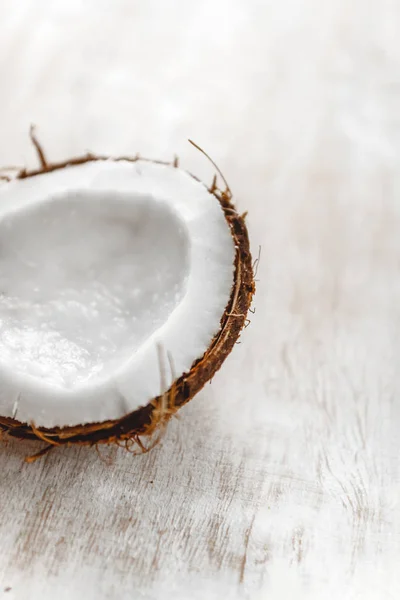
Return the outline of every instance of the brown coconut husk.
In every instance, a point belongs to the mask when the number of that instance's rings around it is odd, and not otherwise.
[[[225,190],[218,189],[216,175],[208,189],[221,205],[236,248],[234,282],[230,298],[220,322],[220,329],[203,356],[196,360],[189,371],[176,379],[166,393],[156,397],[146,405],[119,419],[73,426],[49,428],[36,427],[34,423],[24,423],[12,418],[0,416],[0,432],[17,439],[41,440],[48,445],[26,461],[31,462],[44,455],[50,450],[59,446],[79,445],[118,444],[130,451],[146,452],[157,444],[166,424],[179,408],[185,404],[197,394],[219,369],[237,341],[241,331],[248,321],[247,316],[255,289],[253,267],[244,215],[240,216],[235,210],[230,189],[220,170],[206,153],[195,144],[190,142],[199,150],[208,157],[223,179]],[[40,168],[31,170],[20,169],[13,178],[24,179],[44,174],[60,169],[93,161],[110,160],[108,156],[89,154],[52,164],[47,158],[31,127],[30,136],[36,149],[40,163]],[[141,160],[178,167],[178,158],[171,163],[143,158],[138,155],[132,157],[127,156],[117,157],[112,160],[134,162]],[[161,375],[165,368],[163,364],[162,353],[160,351],[160,363]],[[144,445],[142,436],[150,440],[150,444]],[[168,358],[173,375],[172,357]],[[152,436],[155,432],[159,432],[153,440]],[[1,179],[9,179],[7,175]]]

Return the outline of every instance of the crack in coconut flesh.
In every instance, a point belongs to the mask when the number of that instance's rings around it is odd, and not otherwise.
[[[177,166],[138,159],[111,159],[90,156],[53,166],[42,160],[42,169],[30,172],[22,171],[12,180],[0,185],[0,429],[15,437],[47,440],[51,445],[134,440],[141,445],[138,435],[150,433],[209,380],[231,350],[244,323],[254,290],[253,273],[245,223],[230,203],[230,193],[211,190]]]

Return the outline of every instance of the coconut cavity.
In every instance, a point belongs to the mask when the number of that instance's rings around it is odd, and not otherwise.
[[[234,280],[235,246],[229,224],[220,202],[205,187],[182,170],[149,162],[98,160],[61,168],[4,184],[0,190],[0,415],[45,428],[72,426],[119,419],[146,405],[155,397],[166,392],[173,382],[190,372],[194,363],[205,354],[221,327],[221,319],[233,296],[238,300],[240,291]],[[174,367],[174,371],[160,372],[160,349]],[[246,308],[253,288],[249,289]]]
[[[110,376],[137,351],[139,347],[163,325],[184,297],[190,269],[188,230],[183,220],[168,204],[148,195],[133,193],[80,190],[61,192],[3,217],[0,222],[0,361],[21,376],[29,374],[69,390],[79,383]]]

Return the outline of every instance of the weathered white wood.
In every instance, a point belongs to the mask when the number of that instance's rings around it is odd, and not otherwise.
[[[26,137],[30,122],[35,122],[50,158],[57,159],[86,150],[119,154],[138,151],[164,159],[178,152],[188,168],[211,179],[211,170],[185,141],[190,136],[212,153],[232,185],[240,210],[247,210],[254,251],[262,244],[256,311],[250,327],[218,376],[172,423],[161,445],[147,455],[134,457],[117,448],[104,448],[101,461],[93,449],[62,449],[29,466],[22,459],[38,447],[14,442],[0,445],[0,598],[37,600],[81,598],[202,599],[225,598],[341,600],[399,598],[400,584],[396,568],[400,559],[399,464],[400,395],[400,75],[400,5],[390,0],[280,0],[205,0],[195,3],[182,0],[140,2],[0,0],[0,164],[33,164],[35,157]]]

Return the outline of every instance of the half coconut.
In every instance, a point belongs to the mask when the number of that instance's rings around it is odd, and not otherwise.
[[[234,209],[229,188],[221,192],[214,181],[211,189],[177,166],[177,161],[170,164],[136,158],[112,158],[90,155],[50,165],[32,132],[41,163],[40,170],[21,171],[0,185],[0,428],[13,437],[45,440],[50,448],[60,444],[112,442],[138,443],[144,449],[140,436],[151,434],[199,391],[220,367],[235,343],[244,324],[254,290],[253,270],[245,221]]]

